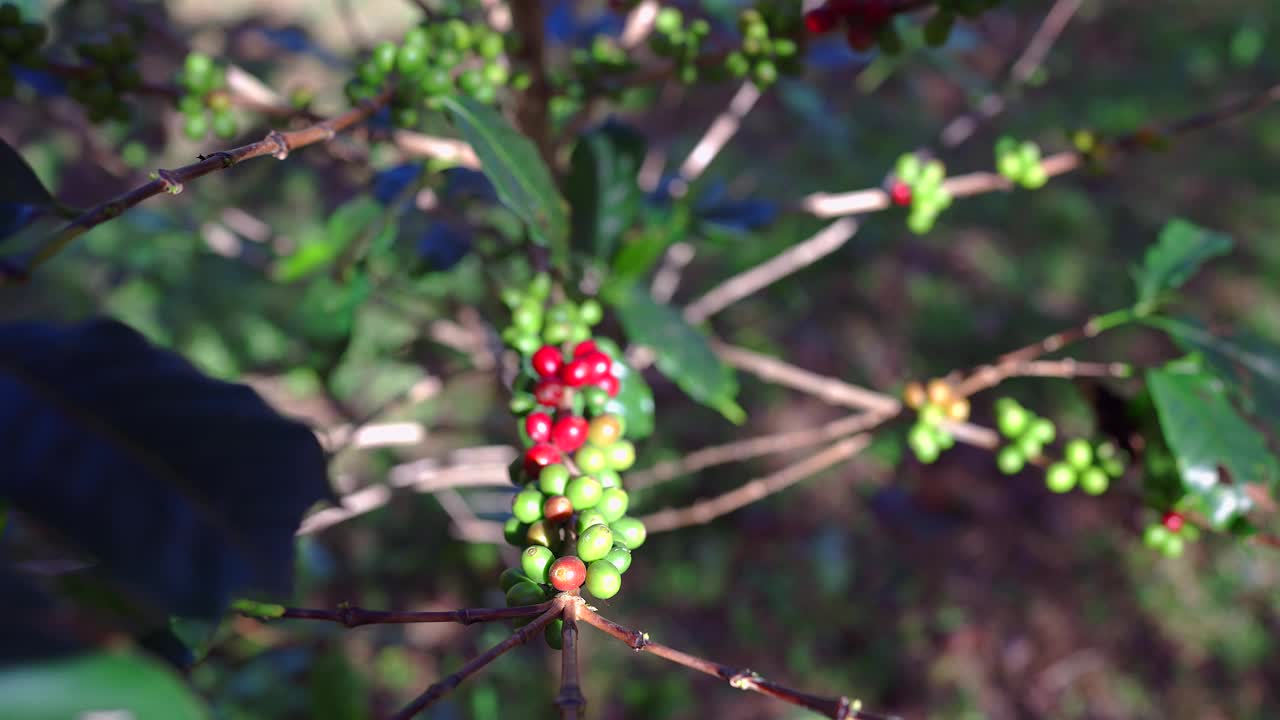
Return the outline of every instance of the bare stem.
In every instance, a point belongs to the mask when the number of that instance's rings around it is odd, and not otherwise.
[[[556,601],[552,600],[538,605],[503,608],[468,608],[440,611],[379,611],[344,605],[334,610],[298,608],[285,608],[281,618],[315,620],[334,622],[348,628],[378,624],[451,623],[466,625],[526,617],[547,612],[556,607]]]
[[[116,218],[149,198],[165,193],[178,194],[186,183],[208,174],[229,168],[246,160],[269,155],[283,160],[294,150],[313,144],[333,139],[336,135],[366,120],[391,99],[392,88],[388,87],[373,99],[331,119],[297,130],[284,132],[272,131],[261,141],[202,157],[199,162],[171,170],[157,170],[155,179],[81,214],[35,251],[23,267],[17,269],[16,280],[25,282],[32,272],[55,256],[77,238],[95,226]],[[0,284],[12,278],[0,275]]]
[[[775,472],[753,480],[729,492],[697,502],[685,507],[664,509],[641,518],[650,533],[663,532],[689,526],[703,524],[765,498],[853,456],[865,448],[870,442],[870,435],[863,433],[840,441],[817,453]]]
[[[560,711],[561,720],[580,720],[585,710],[586,701],[581,690],[579,675],[578,650],[578,627],[577,622],[581,601],[579,597],[566,603],[562,616],[563,621],[561,654],[562,670],[560,690],[555,702]]]
[[[727,682],[734,688],[763,694],[812,711],[834,720],[892,720],[890,716],[861,710],[861,701],[844,697],[825,697],[804,693],[771,681],[748,669],[738,669],[680,651],[652,640],[647,633],[627,628],[603,617],[587,606],[579,609],[579,615],[582,621],[595,627],[636,650],[648,653]]]
[[[391,720],[408,720],[458,687],[463,681],[515,647],[525,643],[563,613],[569,596],[561,595],[548,602],[549,607],[540,615],[528,624],[518,629],[506,639],[466,664],[462,668],[434,684],[397,713],[391,716]]]
[[[811,372],[774,358],[720,342],[714,342],[713,347],[718,356],[732,367],[754,374],[764,380],[805,392],[829,403],[889,415],[897,414],[901,409],[901,403],[892,396],[847,383],[839,379]]]

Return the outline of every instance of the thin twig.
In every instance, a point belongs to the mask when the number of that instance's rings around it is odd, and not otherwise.
[[[659,269],[655,272],[650,291],[653,298],[660,303],[668,303],[674,295],[680,281],[683,270],[693,259],[695,252],[693,245],[685,242],[675,242],[667,249]]]
[[[554,607],[555,599],[537,605],[502,608],[468,608],[440,611],[379,611],[350,606],[343,606],[333,610],[286,607],[280,617],[286,619],[300,619],[332,622],[348,628],[379,624],[456,623],[464,625],[514,619],[546,613]],[[263,620],[259,615],[243,613]]]
[[[619,41],[620,47],[629,50],[639,46],[652,32],[661,5],[655,0],[641,0],[628,14]]]
[[[1133,376],[1133,368],[1130,364],[1121,362],[1084,362],[1068,358],[1056,360],[1035,360],[1019,363],[985,366],[953,387],[953,391],[960,396],[967,396],[995,386],[1012,377],[1052,377],[1057,378],[1096,377],[1125,378]]]
[[[736,302],[809,265],[839,249],[855,234],[858,228],[857,220],[845,217],[835,221],[813,236],[766,261],[724,281],[687,306],[683,314],[690,323],[700,323]]]
[[[789,364],[781,360],[718,341],[713,341],[713,348],[718,356],[730,366],[753,374],[766,381],[799,390],[832,404],[893,416],[901,410],[902,404],[894,397],[845,382],[836,378],[820,375]]]
[[[743,120],[761,97],[761,91],[749,81],[742,84],[731,99],[727,108],[717,116],[681,166],[678,171],[678,180],[672,184],[670,192],[677,197],[683,195],[688,186],[696,181],[739,129]]]
[[[627,628],[601,616],[589,607],[582,607],[579,611],[580,619],[626,644],[635,650],[645,652],[702,673],[724,680],[733,688],[755,692],[775,698],[796,706],[806,708],[834,720],[892,720],[889,716],[862,710],[860,701],[844,697],[825,697],[807,694],[773,682],[748,669],[737,669],[683,652],[652,640],[647,633]]]
[[[517,646],[525,643],[562,613],[570,595],[560,595],[551,600],[547,610],[528,624],[515,631],[512,635],[489,650],[466,664],[454,673],[434,684],[398,712],[391,716],[390,720],[408,720],[459,686],[466,678],[482,669],[502,655]]]
[[[171,170],[158,170],[154,180],[87,211],[71,222],[36,250],[20,271],[17,279],[24,282],[33,271],[56,255],[78,237],[94,227],[117,217],[151,197],[165,193],[178,194],[186,183],[208,174],[229,168],[246,160],[269,155],[282,160],[292,151],[313,144],[333,139],[337,134],[365,121],[390,100],[392,91],[388,86],[375,98],[333,118],[302,129],[287,132],[273,131],[260,141],[203,157],[199,162]],[[8,279],[0,275],[0,285]]]
[[[700,449],[677,459],[660,462],[646,469],[627,474],[627,486],[631,490],[643,489],[712,467],[733,462],[739,462],[767,455],[806,448],[866,430],[882,421],[881,417],[873,413],[861,412],[828,423],[816,429],[804,429],[764,435]]]
[[[663,532],[689,526],[703,524],[765,498],[853,456],[865,448],[870,442],[870,434],[863,433],[840,441],[820,452],[771,474],[755,479],[729,492],[679,508],[669,508],[641,517],[649,533]]]
[[[475,169],[480,169],[480,161],[471,146],[463,141],[451,138],[443,138],[405,130],[395,130],[392,134],[393,143],[403,152],[411,156],[426,157],[451,162],[459,166]]]
[[[561,616],[563,621],[561,657],[562,662],[560,690],[555,702],[562,720],[579,720],[585,711],[586,701],[581,689],[579,674],[578,641],[579,635],[577,621],[580,606],[584,603],[578,597],[573,601],[567,602]]]

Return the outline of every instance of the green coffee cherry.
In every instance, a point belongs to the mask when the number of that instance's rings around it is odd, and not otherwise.
[[[1064,449],[1064,458],[1067,463],[1078,471],[1084,471],[1093,464],[1094,458],[1093,448],[1087,440],[1081,439],[1075,439],[1067,443]]]
[[[606,557],[615,544],[612,530],[605,524],[589,526],[580,536],[577,543],[577,554],[586,564]]]
[[[499,584],[504,593],[510,590],[512,587],[521,582],[530,582],[529,578],[519,568],[508,568],[499,576]]]
[[[521,557],[521,568],[526,576],[532,581],[539,584],[544,584],[548,583],[547,570],[555,559],[555,554],[547,547],[535,545],[526,548]]]
[[[585,583],[586,590],[593,596],[602,600],[609,599],[617,594],[621,586],[621,573],[616,566],[607,560],[602,559],[588,564],[587,575]]]
[[[603,515],[606,522],[613,522],[625,515],[629,504],[629,497],[627,492],[617,487],[612,487],[604,490],[596,507]]]
[[[566,494],[566,488],[571,478],[569,470],[565,465],[557,463],[544,467],[538,477],[538,488],[544,494],[549,496]]]
[[[1108,475],[1099,467],[1089,467],[1080,472],[1079,479],[1081,489],[1086,493],[1092,495],[1100,495],[1106,492],[1108,488],[1110,480]]]
[[[529,527],[526,523],[521,523],[518,518],[512,517],[507,520],[504,525],[504,537],[509,544],[517,546],[521,546],[525,544]]]
[[[530,581],[523,581],[512,586],[506,593],[506,602],[508,607],[516,607],[540,604],[546,600],[546,595],[542,588]]]
[[[599,481],[590,476],[581,476],[570,480],[565,489],[565,494],[571,502],[575,510],[585,510],[596,506],[603,494],[603,489]]]
[[[1049,490],[1056,493],[1065,493],[1074,488],[1077,480],[1077,473],[1073,468],[1065,463],[1055,463],[1047,467],[1045,483]]]
[[[628,549],[633,551],[640,547],[646,539],[647,532],[643,522],[636,518],[625,516],[609,524],[609,526],[618,542]]]
[[[596,525],[607,525],[609,521],[605,517],[599,508],[593,508],[585,510],[578,514],[576,525],[577,532],[581,535],[589,528]]]
[[[1007,475],[1013,475],[1018,473],[1024,468],[1026,461],[1026,457],[1017,446],[1011,445],[1003,447],[998,453],[996,458],[997,465],[1001,472]]]
[[[624,545],[616,544],[609,552],[604,559],[612,564],[618,569],[619,573],[625,573],[630,566],[632,559],[631,551],[627,549]]]
[[[550,648],[554,650],[563,650],[563,631],[564,623],[562,619],[556,619],[547,625],[544,631],[544,637],[545,641]]]
[[[520,521],[524,523],[533,523],[539,520],[542,516],[543,495],[535,489],[527,489],[520,492],[514,497],[512,507],[512,514]]]
[[[574,457],[574,461],[582,472],[591,475],[595,474],[609,467],[608,457],[603,449],[591,444],[586,444],[577,450]]]
[[[624,440],[620,440],[605,448],[606,458],[608,467],[616,471],[625,471],[633,465],[636,459],[634,446],[631,442]]]

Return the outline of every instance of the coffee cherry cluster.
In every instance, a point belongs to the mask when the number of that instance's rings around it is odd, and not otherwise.
[[[4,3],[0,8],[0,97],[7,97],[13,94],[15,87],[15,77],[12,70],[12,65],[35,66],[40,64],[39,50],[47,38],[47,29],[43,24],[36,22],[23,22],[19,8],[14,3]]]
[[[1124,461],[1115,445],[1109,442],[1092,443],[1084,439],[1074,439],[1065,444],[1063,461],[1053,463],[1046,468],[1046,485],[1052,492],[1063,493],[1069,492],[1078,484],[1081,490],[1090,495],[1102,495],[1108,488],[1111,480],[1123,475],[1125,467]]]
[[[142,83],[142,77],[136,65],[137,55],[137,39],[131,32],[118,32],[93,41],[78,43],[75,48],[76,53],[83,62],[82,71],[67,82],[67,94],[84,106],[91,122],[99,123],[109,120],[126,121],[130,118],[129,108],[122,96],[137,89]]]
[[[710,33],[710,25],[705,19],[696,19],[686,23],[685,19],[681,11],[673,7],[664,7],[658,14],[655,20],[654,31],[650,36],[649,43],[654,52],[675,62],[676,68],[676,75],[684,84],[694,84],[698,79],[699,73],[697,60],[704,41]]]
[[[378,44],[358,67],[355,76],[345,87],[349,100],[356,103],[374,98],[388,81],[396,81],[391,106],[393,122],[402,127],[415,127],[420,119],[419,108],[439,109],[443,97],[460,91],[485,104],[495,104],[499,89],[512,81],[510,70],[503,60],[506,45],[503,36],[482,23],[471,24],[457,18],[409,29],[399,45],[388,40]]]
[[[596,35],[590,48],[576,48],[571,52],[572,77],[564,75],[553,76],[553,85],[561,89],[568,98],[574,101],[582,101],[590,94],[602,94],[614,97],[620,94],[620,87],[607,81],[630,73],[636,66],[613,38],[606,35]]]
[[[578,305],[568,300],[547,306],[551,282],[547,275],[538,275],[525,292],[509,290],[503,293],[503,301],[512,311],[511,324],[502,331],[502,340],[525,356],[531,356],[545,344],[581,343],[591,337],[591,327],[599,323],[603,316],[603,310],[598,301],[589,298]],[[534,406],[529,391],[536,393],[538,384],[531,388],[517,387],[512,408],[514,412],[526,412]],[[545,394],[552,392],[544,387]]]
[[[746,9],[740,14],[739,27],[742,34],[742,44],[740,48],[729,53],[725,60],[724,68],[732,76],[741,78],[748,76],[762,89],[768,87],[778,80],[779,72],[790,75],[798,74],[803,68],[798,55],[799,48],[794,39],[775,35],[771,30],[770,24],[758,9]]]
[[[921,462],[929,464],[937,460],[941,452],[954,446],[955,439],[944,427],[945,422],[963,422],[969,418],[970,406],[967,398],[957,395],[947,382],[939,378],[934,378],[925,385],[914,381],[904,387],[903,400],[908,407],[917,410],[917,420],[908,433],[908,444]]]
[[[1011,442],[997,453],[996,460],[1001,471],[1010,474],[1018,473],[1027,461],[1040,457],[1043,453],[1044,447],[1056,438],[1056,428],[1054,423],[1046,418],[1038,417],[1011,397],[1001,397],[995,404],[997,426],[1001,434]]]
[[[855,51],[865,52],[878,43],[882,51],[892,55],[902,50],[902,41],[893,22],[893,17],[897,10],[892,0],[829,0],[825,4],[806,13],[804,19],[807,30],[814,34],[824,34],[844,25],[847,44]]]
[[[1186,543],[1193,542],[1199,538],[1199,529],[1187,521],[1181,513],[1172,510],[1165,513],[1159,523],[1149,524],[1144,530],[1143,539],[1146,546],[1171,558],[1178,557],[1184,552]]]
[[[177,82],[184,91],[177,103],[184,116],[184,133],[192,140],[204,139],[211,129],[219,138],[230,139],[238,133],[238,123],[231,109],[230,98],[226,91],[226,69],[204,53],[192,52],[186,57],[183,67],[178,73]]]
[[[617,362],[615,344],[591,338],[589,326],[599,322],[600,308],[592,299],[576,305],[563,301],[543,311],[551,290],[550,278],[539,274],[524,292],[508,293],[508,303],[512,308],[512,324],[504,336],[522,355],[522,370],[515,383],[520,402],[513,405],[525,451],[510,467],[511,482],[521,489],[512,500],[512,516],[503,527],[506,541],[523,549],[520,567],[505,570],[500,581],[510,606],[540,603],[558,592],[577,592],[582,588],[598,599],[609,599],[620,591],[622,576],[631,565],[631,554],[647,539],[644,523],[628,515],[629,499],[620,475],[635,463],[635,445],[625,439],[626,427],[622,416],[606,410],[610,399],[619,393],[621,368]],[[529,353],[527,339],[545,338],[549,333],[560,340],[539,345]],[[547,641],[553,648],[559,648],[558,630],[548,629]]]
[[[945,167],[938,159],[923,162],[913,153],[906,153],[898,158],[889,192],[892,201],[896,204],[910,207],[907,222],[907,228],[916,234],[925,234],[931,230],[938,215],[952,204],[953,196],[943,185],[946,176]]]
[[[1019,142],[1010,136],[1001,136],[995,146],[995,155],[998,172],[1011,182],[1029,189],[1036,189],[1043,186],[1048,180],[1048,176],[1041,162],[1041,151],[1038,145],[1031,141]]]

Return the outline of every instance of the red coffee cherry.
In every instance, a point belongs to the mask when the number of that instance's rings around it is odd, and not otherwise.
[[[838,23],[839,17],[834,11],[824,5],[805,14],[804,21],[807,30],[812,34],[824,34],[834,29]]]
[[[552,419],[548,414],[541,412],[535,412],[526,416],[524,423],[525,430],[530,439],[537,443],[544,443],[550,440],[552,433]]]
[[[545,443],[539,443],[532,446],[526,451],[524,459],[524,469],[529,476],[537,477],[545,466],[561,462],[562,457],[560,450],[553,445]]]
[[[551,523],[558,524],[565,522],[573,515],[573,507],[569,498],[563,495],[556,495],[548,498],[544,503],[542,510],[543,517]]]
[[[892,185],[889,194],[892,201],[895,205],[902,206],[909,206],[912,202],[912,190],[910,186],[901,181],[895,181]]]
[[[573,357],[577,358],[586,356],[599,351],[599,350],[596,344],[593,340],[588,339],[581,342],[576,345],[573,351]]]
[[[616,397],[620,389],[620,384],[618,379],[612,375],[606,375],[597,382],[595,386],[602,388],[608,393],[609,397]]]
[[[602,379],[610,374],[612,367],[612,361],[610,357],[602,352],[597,351],[586,355],[582,359],[588,364],[588,378],[587,382],[592,384],[597,383]]]
[[[559,349],[551,345],[544,345],[533,354],[531,361],[533,369],[542,377],[547,378],[556,376],[562,366],[562,356]]]
[[[571,415],[558,418],[550,430],[551,442],[565,452],[572,452],[578,449],[585,442],[589,427],[585,418]]]
[[[584,358],[575,358],[562,368],[560,372],[560,378],[564,384],[570,387],[580,387],[587,384],[592,372],[590,363]]]
[[[1169,531],[1176,533],[1180,531],[1186,521],[1180,513],[1169,511],[1163,516],[1162,523]]]
[[[850,48],[859,52],[864,52],[870,49],[876,42],[875,32],[870,28],[860,23],[851,23],[847,29],[846,34],[846,40]]]
[[[546,379],[536,384],[533,391],[534,397],[537,403],[544,406],[558,407],[564,402],[565,390],[564,385],[559,381],[551,379]]]
[[[575,556],[565,556],[554,561],[547,572],[551,585],[562,592],[568,592],[578,589],[586,581],[586,567],[582,560]]]

